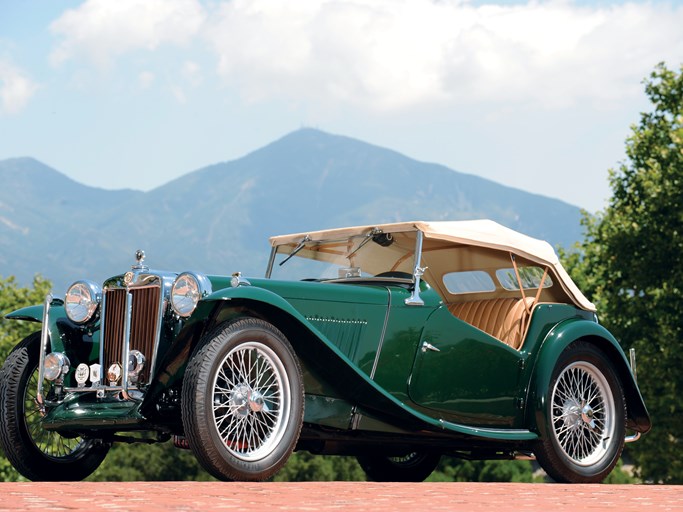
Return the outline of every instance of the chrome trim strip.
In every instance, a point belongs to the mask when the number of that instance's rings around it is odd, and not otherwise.
[[[269,279],[272,275],[272,271],[276,256],[277,252],[277,247],[272,247],[271,251],[265,277]]]
[[[62,389],[66,392],[82,393],[87,392],[107,392],[112,391],[123,392],[124,388],[121,386],[114,386],[106,385],[104,386],[78,387],[65,387]],[[128,391],[134,391],[140,389],[136,386],[132,385],[128,387]]]
[[[634,381],[637,385],[637,372],[636,357],[636,353],[635,348],[630,348],[629,351],[629,361],[632,373],[634,378]]]
[[[103,288],[101,309],[100,324],[100,338],[99,353],[100,375],[100,379],[99,386],[103,385],[102,378],[103,380],[103,375],[106,371],[102,371],[105,364],[104,355],[104,348],[106,337],[105,327],[106,325],[106,315],[107,311],[106,304],[106,299],[109,290]]]
[[[126,289],[125,321],[124,324],[124,350],[122,356],[122,394],[125,399],[131,399],[131,398],[128,392],[128,378],[129,362],[128,358],[130,350],[130,328],[132,313],[132,295],[130,291]],[[108,368],[103,371],[108,371]]]
[[[159,305],[157,313],[157,321],[154,340],[153,341],[153,351],[149,365],[149,375],[146,383],[151,383],[156,365],[157,355],[161,340],[165,304],[165,287],[166,283],[162,277],[158,275],[159,287]],[[128,364],[128,356],[126,356],[126,364]]]
[[[389,288],[386,288],[388,295],[388,302],[383,326],[376,354],[370,374],[370,379],[374,380],[375,373],[378,366],[379,360],[384,342],[389,319],[391,308],[392,303],[391,298],[391,292]]]
[[[412,291],[411,296],[405,299],[405,304],[411,306],[423,306],[425,302],[421,299],[419,290],[420,286],[420,278],[423,274],[425,269],[420,267],[422,249],[423,237],[422,231],[418,230],[416,233],[416,240],[415,257],[413,273],[414,279],[414,287]]]
[[[44,363],[49,340],[49,311],[53,298],[51,294],[46,294],[42,319],[41,340],[41,348],[39,357],[37,393],[36,400],[42,414],[44,414],[45,409],[43,393]]]

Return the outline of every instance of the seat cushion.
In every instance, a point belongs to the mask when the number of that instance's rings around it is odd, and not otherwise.
[[[453,315],[507,344],[513,348],[519,349],[522,344],[529,318],[529,313],[535,298],[528,297],[524,299],[508,298],[501,298],[450,304],[448,308]]]

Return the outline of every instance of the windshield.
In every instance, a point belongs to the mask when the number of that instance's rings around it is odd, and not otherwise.
[[[303,238],[296,243],[279,245],[275,249],[275,256],[268,277],[284,280],[341,280],[374,278],[411,280],[414,266],[415,233],[385,233],[379,230],[371,230],[367,234],[348,237],[343,239],[314,241]]]

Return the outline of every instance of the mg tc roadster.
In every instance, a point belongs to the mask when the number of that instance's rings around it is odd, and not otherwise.
[[[599,323],[594,308],[568,276],[550,245],[485,220],[454,222],[409,222],[318,231],[270,238],[272,249],[264,278],[153,270],[139,250],[131,270],[100,283],[78,279],[61,298],[48,296],[43,304],[8,313],[7,318],[38,323],[36,332],[17,345],[5,361],[0,374],[0,440],[8,459],[20,473],[32,480],[79,480],[95,471],[114,442],[172,442],[179,448],[190,449],[207,472],[222,480],[265,480],[278,472],[294,450],[356,456],[369,479],[380,481],[421,481],[433,471],[442,455],[473,459],[535,458],[552,479],[563,482],[601,482],[614,468],[625,444],[651,429],[650,419],[636,382],[634,353],[628,360],[616,339]]]

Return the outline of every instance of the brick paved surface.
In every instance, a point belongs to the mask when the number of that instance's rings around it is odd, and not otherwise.
[[[60,483],[0,483],[0,511],[33,510],[114,510],[118,511],[157,510],[240,510],[266,512],[285,511],[347,510],[436,511],[446,510],[467,511],[556,511],[560,512],[609,511],[636,511],[640,512],[683,511],[683,486],[638,486],[471,483],[423,483],[419,484],[347,482],[267,483],[165,482],[148,482]]]

